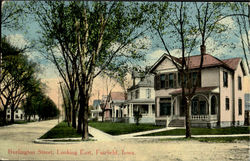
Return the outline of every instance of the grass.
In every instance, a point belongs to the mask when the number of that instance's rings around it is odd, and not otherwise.
[[[164,128],[164,126],[158,126],[151,124],[139,124],[138,126],[135,124],[122,123],[104,122],[89,122],[89,126],[91,126],[109,134],[113,135],[117,135],[133,133],[138,132],[144,131],[157,129]]]
[[[21,120],[19,121],[15,121],[14,124],[25,124],[33,122],[36,122],[33,120],[28,121],[26,120]]]
[[[216,143],[235,143],[239,141],[248,141],[249,143],[250,139],[248,136],[241,136],[239,137],[208,137],[200,138],[202,137],[197,138],[195,137],[187,139],[185,138],[176,138],[172,139],[174,138],[164,139],[159,139],[159,141],[181,141],[196,140],[201,142]]]
[[[75,129],[72,127],[68,127],[67,122],[62,122],[60,123],[53,128],[42,136],[41,138],[40,136],[40,139],[44,139],[61,138],[72,138],[81,137],[81,134],[77,133],[76,129]]]
[[[212,129],[206,128],[191,128],[191,134],[194,135],[219,135],[236,134],[249,134],[250,132],[250,127],[228,127],[224,128],[216,128]],[[154,133],[142,135],[140,136],[158,136],[175,135],[185,135],[185,129],[176,129],[172,130],[165,131]]]

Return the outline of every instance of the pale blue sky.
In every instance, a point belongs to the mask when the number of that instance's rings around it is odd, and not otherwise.
[[[212,38],[208,40],[207,47],[207,53],[214,55],[219,58],[242,57],[243,57],[243,53],[241,47],[240,49],[240,44],[239,39],[233,33],[236,28],[235,23],[232,18],[228,18],[224,20],[223,19],[223,23],[228,25],[232,28],[224,34],[231,37],[225,39],[225,41],[234,43],[236,45],[236,49],[230,49],[226,47],[221,47],[216,44],[217,42],[213,39]],[[26,43],[28,43],[32,41],[32,39],[37,39],[39,36],[38,32],[40,28],[38,24],[30,18],[28,18],[26,24],[28,28],[28,32],[26,33],[23,31],[16,31],[12,32],[5,30],[3,30],[3,34],[6,35],[11,38],[11,39],[17,46],[21,46]],[[162,44],[160,40],[156,37],[152,39],[149,34],[147,37],[148,39],[144,41],[146,42],[152,45],[150,45],[148,50],[145,50],[146,55],[146,60],[145,64],[142,63],[141,65],[151,65],[164,53],[164,49]],[[38,52],[34,51],[28,53],[31,59],[39,63],[44,70],[43,74],[39,76],[44,79],[51,78],[57,78],[58,76],[57,72],[53,65],[42,57]],[[174,54],[172,55],[178,56],[179,49],[173,49],[170,51]],[[198,54],[199,53],[199,49],[197,49],[194,53],[194,54]],[[217,47],[217,48],[214,52],[213,49]],[[250,57],[247,58],[250,59]]]

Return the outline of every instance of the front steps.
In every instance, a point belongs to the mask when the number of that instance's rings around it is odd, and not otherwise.
[[[169,127],[185,127],[185,123],[184,120],[180,119],[173,119],[175,120],[171,120],[168,126]]]

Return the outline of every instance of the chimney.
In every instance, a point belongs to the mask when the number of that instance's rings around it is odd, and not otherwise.
[[[200,48],[201,54],[204,54],[202,55],[206,54],[206,46],[205,45],[201,45]]]

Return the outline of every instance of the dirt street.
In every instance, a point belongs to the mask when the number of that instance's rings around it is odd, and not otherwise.
[[[249,160],[249,142],[227,143],[203,143],[196,141],[166,141],[162,142],[145,139],[117,141],[93,141],[70,144],[35,144],[33,141],[51,128],[57,124],[57,120],[51,120],[53,121],[38,122],[20,125],[12,125],[8,127],[0,127],[0,160],[75,160],[105,160],[149,161],[189,161],[200,161],[217,160],[221,161],[234,160],[246,161]]]

